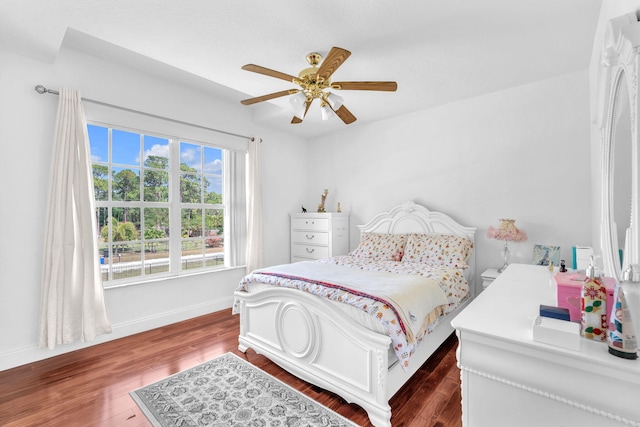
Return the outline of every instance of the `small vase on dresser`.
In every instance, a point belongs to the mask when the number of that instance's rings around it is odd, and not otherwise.
[[[295,262],[321,259],[341,255],[346,255],[349,251],[349,213],[328,213],[290,213],[290,230],[291,252],[290,261]]]

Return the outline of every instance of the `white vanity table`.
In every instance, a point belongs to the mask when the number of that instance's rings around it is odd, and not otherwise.
[[[458,316],[452,322],[460,342],[457,354],[462,380],[463,427],[509,426],[567,426],[640,426],[640,360],[624,360],[608,354],[606,343],[599,343],[582,339],[580,352],[532,341],[532,325],[541,304],[556,305],[556,291],[551,282],[552,274],[546,267],[521,264],[512,264]]]

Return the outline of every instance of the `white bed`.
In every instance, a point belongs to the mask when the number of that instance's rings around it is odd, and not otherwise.
[[[407,368],[403,369],[391,348],[391,338],[370,324],[365,313],[356,308],[291,288],[275,286],[258,286],[248,291],[236,291],[235,312],[240,315],[239,351],[245,352],[250,347],[300,378],[339,395],[349,402],[358,404],[365,409],[373,425],[377,427],[390,426],[391,410],[388,401],[410,378],[453,331],[449,321],[474,298],[475,254],[473,250],[463,271],[469,285],[469,295],[455,310],[440,318],[436,326],[417,347]],[[445,214],[431,211],[408,200],[387,212],[376,215],[371,221],[358,227],[362,233],[406,234],[413,233],[443,234],[461,236],[474,242],[475,228],[462,226]]]

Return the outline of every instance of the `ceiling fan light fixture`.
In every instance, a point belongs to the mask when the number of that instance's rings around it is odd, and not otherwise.
[[[335,114],[347,125],[357,121],[356,117],[344,106],[342,98],[329,90],[352,90],[393,92],[397,90],[397,83],[392,81],[350,81],[332,82],[332,75],[350,56],[351,52],[345,49],[333,46],[325,58],[315,52],[307,55],[307,62],[312,66],[302,70],[297,77],[254,64],[247,64],[241,67],[244,70],[284,80],[299,87],[297,89],[284,90],[239,101],[244,105],[249,105],[289,95],[289,101],[292,107],[294,117],[290,124],[298,124],[302,122],[314,100],[319,100],[323,120],[327,120]]]
[[[321,114],[323,122],[324,121],[328,120],[334,116],[335,114],[334,112],[329,105],[325,102],[323,102],[320,108],[321,110]]]
[[[305,92],[299,91],[290,97],[289,101],[293,109],[293,114],[300,119],[303,119],[306,110],[306,106],[307,98]]]
[[[344,99],[340,96],[334,93],[329,92],[327,96],[326,97],[326,102],[330,105],[333,110],[337,110],[338,109],[343,105]]]

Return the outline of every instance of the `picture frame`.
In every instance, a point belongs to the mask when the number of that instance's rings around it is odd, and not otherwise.
[[[542,245],[536,244],[533,248],[533,264],[547,266],[552,261],[554,266],[558,266],[560,262],[560,246],[548,245]]]

